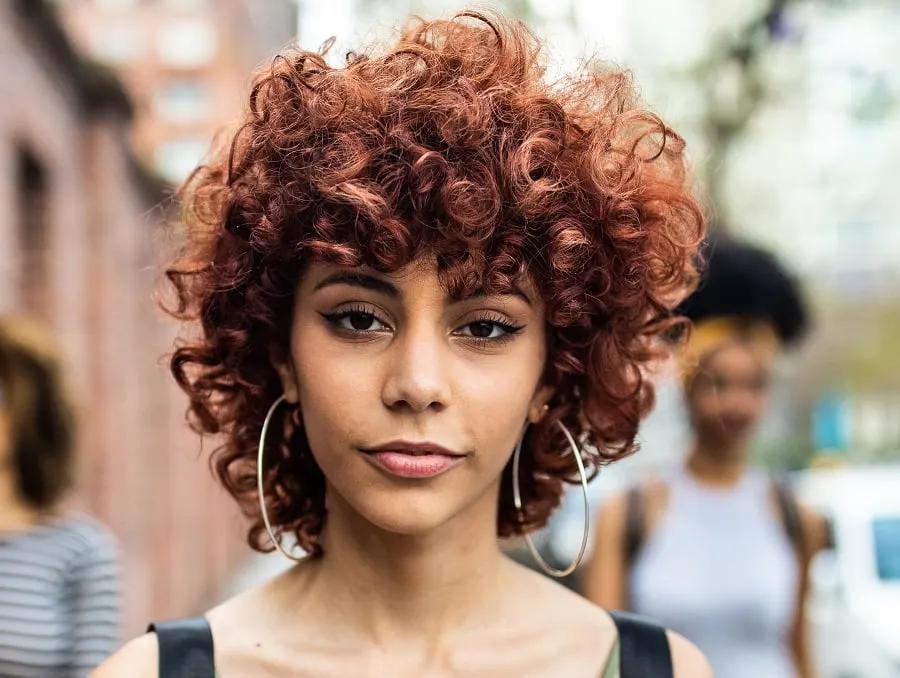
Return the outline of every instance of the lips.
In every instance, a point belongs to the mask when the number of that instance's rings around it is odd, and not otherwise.
[[[466,456],[433,443],[416,443],[405,441],[394,441],[374,448],[361,449],[366,458],[378,468],[392,476],[404,478],[431,478],[446,472],[463,460]]]

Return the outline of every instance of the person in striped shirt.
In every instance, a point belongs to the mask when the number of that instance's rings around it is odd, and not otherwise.
[[[7,678],[84,678],[118,646],[120,623],[120,596],[117,551],[112,533],[91,518],[62,510],[62,501],[72,484],[74,418],[61,385],[61,370],[56,350],[44,329],[22,319],[0,318],[0,676]]]

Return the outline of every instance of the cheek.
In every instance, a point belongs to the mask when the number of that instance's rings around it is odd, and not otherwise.
[[[749,409],[757,416],[761,415],[766,409],[768,402],[768,392],[763,390],[761,391],[754,391],[747,396],[748,399]]]
[[[470,362],[461,363],[454,376],[454,400],[458,414],[462,419],[461,425],[468,433],[474,446],[481,454],[484,462],[502,468],[511,454],[518,438],[526,425],[529,411],[543,372],[543,351],[535,346],[523,346],[515,355]]]
[[[334,447],[335,443],[352,438],[355,422],[353,418],[361,413],[370,412],[377,403],[377,388],[371,360],[354,359],[353,355],[345,351],[336,356],[334,342],[319,341],[313,332],[301,332],[295,339],[292,350],[293,363],[306,432],[312,449],[319,451],[324,448]]]
[[[463,419],[463,424],[473,437],[476,448],[485,452],[491,452],[493,448],[512,451],[516,438],[526,423],[528,409],[536,387],[537,376],[531,377],[528,370],[511,370],[507,368],[494,368],[465,366],[456,373],[454,398],[457,411]]]
[[[689,401],[689,407],[694,415],[703,418],[718,411],[720,399],[716,393],[710,389],[704,388],[698,392],[691,394]]]

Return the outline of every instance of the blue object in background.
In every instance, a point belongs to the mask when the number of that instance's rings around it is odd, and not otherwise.
[[[832,454],[845,451],[848,445],[848,431],[847,402],[843,394],[834,391],[823,394],[814,407],[812,419],[812,429],[813,442],[818,451]]]
[[[873,524],[876,567],[879,578],[883,581],[900,582],[900,517],[877,518]]]

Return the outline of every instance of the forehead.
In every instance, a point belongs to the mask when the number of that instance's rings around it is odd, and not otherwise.
[[[344,265],[319,261],[311,261],[305,269],[300,288],[314,291],[330,284],[342,283],[353,286],[369,288],[377,292],[400,296],[426,290],[440,289],[449,299],[461,299],[490,295],[510,295],[519,297],[531,304],[540,303],[540,296],[532,278],[525,273],[515,276],[491,274],[487,266],[479,267],[473,264],[442,268],[436,257],[424,256],[394,269],[380,268],[363,265]]]
[[[726,375],[757,374],[761,371],[767,371],[770,366],[769,361],[761,351],[755,350],[752,344],[735,341],[722,346],[709,355],[703,362],[704,371]]]

